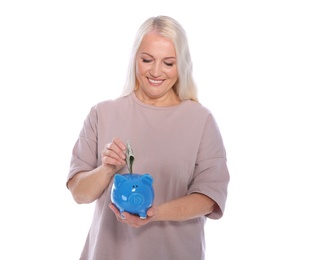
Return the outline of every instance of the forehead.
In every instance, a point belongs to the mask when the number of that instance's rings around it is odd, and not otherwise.
[[[146,53],[152,55],[162,55],[168,57],[176,57],[176,53],[175,48],[173,42],[169,39],[158,34],[159,33],[152,32],[148,32],[144,37],[139,48],[138,52],[141,53]]]

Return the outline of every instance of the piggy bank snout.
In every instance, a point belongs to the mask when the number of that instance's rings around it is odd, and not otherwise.
[[[144,196],[138,193],[133,193],[129,196],[128,201],[128,203],[133,207],[140,207],[138,206],[143,205],[144,201]]]

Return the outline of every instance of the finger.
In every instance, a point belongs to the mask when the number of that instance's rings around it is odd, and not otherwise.
[[[123,144],[121,140],[119,138],[119,140],[115,142],[114,140],[110,143],[106,145],[104,150],[105,154],[114,158],[120,158],[125,159],[125,145],[123,149]],[[119,143],[120,142],[122,143]]]
[[[148,217],[153,217],[155,214],[156,216],[157,210],[155,207],[150,207],[152,208],[148,209],[147,214]]]
[[[123,154],[118,155],[115,151],[107,149],[104,149],[102,152],[102,159],[105,163],[112,164],[121,164],[125,162],[125,155]]]
[[[119,138],[115,138],[112,140],[114,141],[112,142],[118,146],[120,150],[125,151],[126,150],[126,146],[124,142]]]
[[[142,219],[138,216],[130,214],[131,213],[123,212],[122,214],[124,217],[124,222],[133,227],[137,228],[142,226],[148,223],[148,219]]]
[[[113,203],[111,203],[110,202],[109,207],[116,215],[120,215],[119,212],[119,211]]]
[[[136,228],[140,227],[144,225],[148,222],[146,219],[141,219],[137,216],[131,214],[127,212],[120,213],[119,211],[113,203],[110,203],[109,206],[110,208],[116,216],[117,220],[123,223],[125,223],[131,226]]]

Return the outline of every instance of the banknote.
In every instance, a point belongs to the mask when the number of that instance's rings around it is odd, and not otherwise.
[[[134,156],[132,147],[129,140],[128,142],[127,140],[126,147],[126,159],[127,165],[129,172],[129,173],[133,173],[133,168]]]

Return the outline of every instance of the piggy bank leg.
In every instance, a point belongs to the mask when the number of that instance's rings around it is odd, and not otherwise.
[[[142,219],[146,219],[147,217],[147,215],[145,211],[139,213],[139,217]]]
[[[123,209],[119,209],[120,214],[122,219],[125,219],[125,216],[123,214],[124,210]]]
[[[116,206],[119,211],[121,217],[124,218],[124,214],[123,216],[124,209],[117,206]]]

